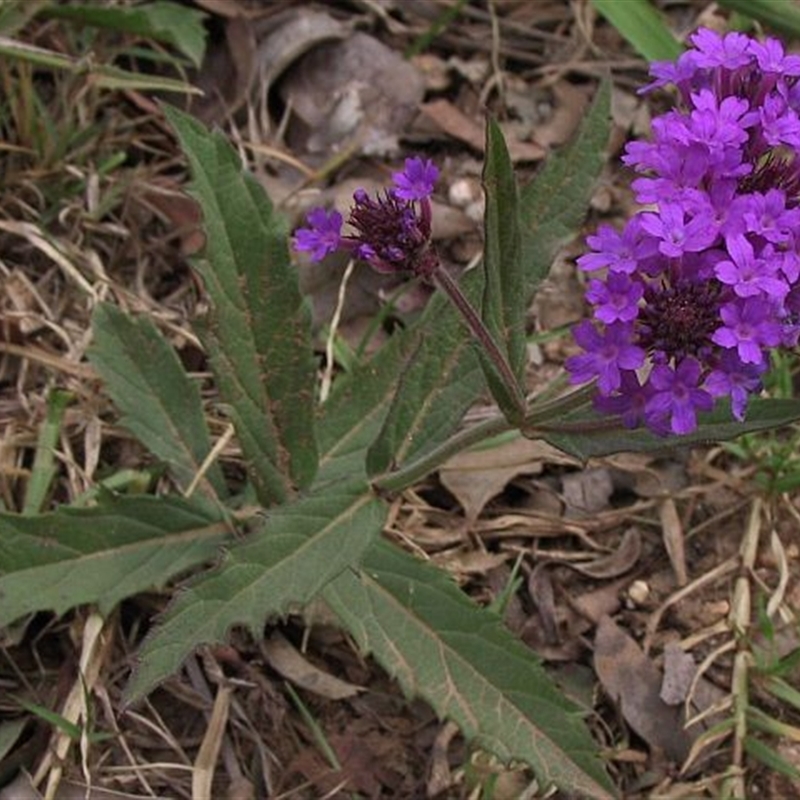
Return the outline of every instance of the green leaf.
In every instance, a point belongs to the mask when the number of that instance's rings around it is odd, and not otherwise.
[[[193,178],[192,193],[202,207],[207,245],[203,257],[194,262],[210,297],[212,306],[203,336],[223,400],[228,403],[260,502],[265,505],[287,501],[298,488],[310,486],[317,468],[313,391],[316,369],[310,338],[310,314],[299,291],[296,272],[290,262],[286,232],[261,186],[252,175],[243,170],[237,154],[220,134],[210,134],[199,122],[173,108],[165,107],[165,114],[176,131],[190,163]]]
[[[402,369],[397,371],[398,386],[380,432],[367,453],[367,469],[371,476],[406,463],[422,453],[434,448],[452,433],[485,386],[472,338],[454,308],[441,292],[432,297],[420,322],[402,335],[410,340],[407,345],[411,353]],[[476,271],[461,281],[464,292],[474,298],[478,293],[481,277]]]
[[[387,516],[387,506],[369,493],[365,484],[359,481],[328,486],[325,490],[271,511],[261,527],[243,543],[230,549],[217,569],[198,578],[180,594],[141,649],[139,666],[127,690],[130,699],[139,697],[178,669],[186,657],[201,644],[223,641],[232,625],[245,624],[258,636],[268,615],[284,613],[294,604],[308,603],[325,584],[346,568],[357,564],[367,546],[380,532]]]
[[[47,7],[46,16],[70,20],[84,25],[115,30],[170,44],[189,59],[195,67],[199,68],[203,60],[206,44],[206,31],[203,23],[207,16],[205,13],[178,3],[165,0],[157,0],[134,6],[106,6],[99,4],[64,4]]]
[[[59,614],[79,604],[97,603],[104,614],[121,600],[140,592],[162,586],[173,577],[214,557],[216,550],[229,536],[229,526],[218,511],[207,504],[166,497],[105,497],[99,506],[81,509],[63,507],[54,512],[34,517],[0,513],[0,628],[25,614],[49,609]]]
[[[719,0],[720,6],[730,9],[793,37],[800,37],[800,7],[795,3],[784,0]]]
[[[106,385],[106,390],[122,414],[121,424],[137,437],[154,455],[167,464],[178,484],[184,489],[191,484],[211,449],[211,443],[203,412],[201,397],[196,383],[189,380],[177,355],[150,319],[144,316],[133,319],[112,304],[98,304],[92,316],[93,341],[88,357]],[[226,493],[225,482],[219,465],[215,464],[206,473],[204,484],[209,494],[224,497]]]
[[[467,736],[505,760],[521,760],[531,765],[543,783],[551,782],[573,793],[598,799],[613,797],[612,787],[595,752],[596,747],[575,706],[558,690],[531,651],[502,626],[497,616],[473,604],[447,576],[389,544],[380,540],[366,552],[360,571],[347,570],[324,588],[322,595],[363,649],[371,653],[400,683],[408,694],[421,696],[443,717],[453,719]]]
[[[315,490],[327,484],[345,479],[368,479],[365,460],[368,449],[380,431],[396,391],[399,378],[419,343],[416,337],[407,331],[395,336],[371,358],[355,366],[347,375],[339,377],[334,383],[332,392],[320,409],[317,424],[320,452],[319,469],[314,486]]]
[[[605,163],[610,127],[610,81],[604,80],[600,84],[593,102],[573,141],[560,152],[549,156],[532,182],[522,188],[520,194],[520,216],[522,228],[522,248],[526,285],[526,303],[532,298],[542,280],[547,276],[558,250],[574,238],[584,218],[597,180]]]
[[[657,10],[651,0],[625,0],[624,4],[617,0],[593,0],[594,6],[644,58],[650,61],[674,61],[683,52],[683,48],[671,33],[663,17]]]
[[[567,453],[583,460],[622,451],[633,452],[657,452],[673,448],[732,439],[742,434],[781,427],[800,419],[800,400],[783,400],[763,398],[755,398],[749,403],[745,422],[740,422],[733,417],[728,403],[720,402],[711,413],[698,415],[698,429],[692,434],[661,437],[643,428],[625,429],[619,420],[588,410],[568,414],[557,423],[559,429],[542,433],[542,438]]]
[[[482,308],[483,321],[505,354],[512,372],[519,384],[523,385],[526,362],[525,326],[526,302],[524,271],[522,260],[518,192],[511,161],[502,132],[495,120],[489,117],[486,128],[486,152],[483,176],[486,205],[484,221],[485,238],[483,266],[486,278],[484,288]],[[495,391],[492,371],[486,371],[495,398],[507,414],[518,410],[515,402],[506,409],[500,399],[508,393]]]

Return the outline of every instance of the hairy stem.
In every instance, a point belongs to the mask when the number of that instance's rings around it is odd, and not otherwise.
[[[502,416],[495,416],[462,430],[425,455],[415,461],[373,481],[371,486],[378,491],[395,492],[407,488],[433,472],[447,460],[460,452],[478,444],[488,438],[514,429],[513,425]]]
[[[437,266],[431,276],[436,285],[445,293],[461,315],[473,335],[482,347],[495,369],[518,413],[520,420],[524,415],[526,406],[524,393],[504,354],[478,313],[461,290],[458,284],[443,267]]]

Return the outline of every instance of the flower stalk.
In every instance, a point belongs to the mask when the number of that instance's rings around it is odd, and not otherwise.
[[[431,241],[431,196],[439,171],[430,161],[413,158],[406,161],[404,170],[393,175],[394,187],[375,197],[370,197],[362,188],[355,192],[348,222],[351,232],[343,233],[344,219],[339,212],[316,208],[308,214],[309,228],[301,228],[295,233],[294,245],[296,250],[308,252],[312,260],[319,261],[329,253],[341,249],[347,250],[379,272],[419,278],[431,283],[445,293],[462,317],[502,385],[510,404],[515,422],[521,422],[526,414],[525,395],[501,347],[457,283],[443,267]]]

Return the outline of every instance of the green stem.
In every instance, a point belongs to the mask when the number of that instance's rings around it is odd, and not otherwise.
[[[475,445],[492,436],[515,429],[503,416],[496,416],[483,421],[471,427],[462,430],[425,455],[413,462],[372,482],[373,488],[380,491],[395,492],[405,489],[426,477],[451,457]]]
[[[436,284],[448,297],[458,310],[473,335],[482,347],[494,367],[500,379],[519,414],[519,419],[524,416],[526,405],[524,393],[504,354],[478,313],[464,294],[458,284],[443,267],[439,266],[432,272],[432,279]]]
[[[462,430],[419,459],[373,481],[372,485],[377,491],[393,492],[400,491],[425,478],[451,457],[492,437],[519,428],[500,415],[487,419],[471,427]],[[529,438],[539,438],[539,433],[565,431],[568,426],[545,425],[560,416],[588,402],[594,391],[594,385],[582,387],[567,395],[531,407],[525,417],[525,424],[519,427],[523,435]],[[598,428],[608,427],[610,420],[598,420]]]
[[[594,384],[588,384],[569,393],[555,398],[541,401],[534,400],[527,413],[525,419],[524,433],[528,426],[533,426],[550,421],[555,417],[561,416],[590,402],[596,391]]]

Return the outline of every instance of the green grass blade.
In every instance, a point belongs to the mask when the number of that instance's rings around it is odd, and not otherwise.
[[[199,68],[203,60],[206,44],[206,31],[203,23],[207,15],[197,9],[166,0],[158,0],[133,6],[73,3],[50,6],[45,11],[46,16],[68,20],[75,23],[118,31],[170,44],[180,53],[188,58],[195,67]]]
[[[409,59],[426,51],[430,46],[452,23],[456,19],[467,0],[455,0],[450,5],[446,6],[432,23],[429,28],[418,37],[415,40],[408,48],[404,54],[405,58]]]
[[[363,481],[346,485],[333,485],[318,493],[273,510],[260,528],[243,543],[230,549],[219,568],[200,577],[179,594],[159,625],[145,642],[140,653],[140,662],[126,693],[130,699],[142,696],[159,682],[178,670],[184,659],[201,644],[223,641],[230,628],[236,624],[245,624],[259,637],[267,616],[285,613],[293,605],[307,603],[332,579],[343,570],[359,563],[362,553],[381,530],[387,514],[386,506],[371,495]]]
[[[46,417],[40,429],[30,478],[26,486],[24,503],[22,513],[27,515],[38,513],[44,509],[53,479],[58,471],[54,453],[60,435],[63,418],[67,407],[72,397],[68,392],[56,390],[48,394]]]
[[[619,32],[634,48],[642,56],[650,61],[673,61],[683,52],[683,48],[669,30],[662,15],[657,10],[651,0],[592,0],[595,7]]]
[[[468,737],[505,760],[521,760],[531,765],[542,782],[558,784],[573,794],[597,799],[614,797],[614,791],[595,752],[596,747],[575,706],[560,693],[531,651],[504,628],[496,616],[474,605],[446,575],[381,540],[368,549],[360,571],[347,570],[324,588],[322,595],[363,649],[371,653],[401,684],[408,694],[422,696],[441,716],[454,720]]]
[[[122,425],[134,434],[153,454],[166,463],[178,484],[184,489],[191,484],[211,449],[211,443],[203,412],[201,397],[196,383],[190,381],[174,350],[164,338],[151,320],[145,317],[131,318],[114,305],[99,304],[92,315],[93,343],[89,351],[90,360],[105,383],[107,392],[122,413]],[[226,496],[225,482],[220,467],[215,464],[207,472],[203,483],[209,495]]]
[[[35,46],[4,36],[0,36],[0,55],[21,60],[38,66],[64,70],[73,74],[87,75],[94,86],[102,88],[173,92],[187,94],[202,94],[201,90],[182,81],[154,75],[148,75],[131,72],[109,65],[98,65],[51,50]]]
[[[800,691],[794,687],[782,678],[771,675],[764,679],[764,688],[780,701],[787,705],[791,705],[796,711],[800,711]]]
[[[745,752],[752,758],[760,762],[770,770],[777,773],[784,775],[794,781],[800,780],[800,770],[780,755],[774,747],[752,736],[746,736],[744,740]]]
[[[174,576],[213,558],[218,548],[229,536],[229,526],[219,513],[208,506],[175,498],[106,496],[99,506],[86,509],[60,508],[56,512],[35,516],[0,514],[0,628],[29,613],[48,609],[60,614],[79,604],[98,603],[104,614],[123,598],[163,585]]]
[[[316,369],[310,338],[310,314],[298,288],[296,271],[290,262],[286,230],[256,178],[243,170],[238,155],[220,134],[210,134],[198,121],[174,108],[165,108],[165,114],[177,133],[192,170],[191,192],[202,208],[207,245],[202,257],[193,261],[212,302],[208,320],[201,332],[223,400],[230,405],[232,418],[261,504],[268,505],[285,501],[312,481],[317,468],[313,391]]]
[[[800,5],[789,0],[719,0],[720,6],[737,12],[751,19],[756,20],[789,36],[800,37]]]
[[[13,36],[26,26],[41,10],[52,4],[52,0],[5,0],[0,3],[0,35]]]

